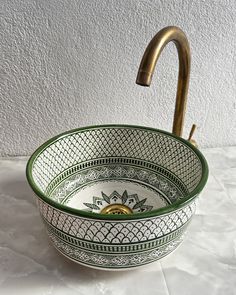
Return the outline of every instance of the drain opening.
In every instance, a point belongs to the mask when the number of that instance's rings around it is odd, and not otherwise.
[[[103,214],[111,214],[116,215],[125,214],[129,214],[133,213],[132,208],[131,210],[128,206],[121,204],[113,204],[109,205],[102,209],[101,212]]]

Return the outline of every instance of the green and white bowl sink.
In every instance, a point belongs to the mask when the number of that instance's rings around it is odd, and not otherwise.
[[[27,164],[27,179],[37,197],[37,201],[42,218],[46,226],[48,234],[56,249],[69,258],[81,264],[96,268],[114,270],[132,268],[147,264],[159,259],[173,251],[181,242],[194,213],[196,198],[205,185],[208,175],[208,167],[203,155],[192,145],[187,141],[164,131],[145,127],[122,125],[106,125],[81,128],[64,133],[49,140],[34,152]]]

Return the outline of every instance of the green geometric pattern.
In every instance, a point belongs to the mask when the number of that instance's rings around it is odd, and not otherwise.
[[[204,159],[199,152],[189,144],[167,133],[152,129],[133,126],[112,125],[110,126],[96,126],[76,130],[53,139],[41,147],[32,157],[27,168],[27,176],[30,184],[39,197],[37,200],[40,212],[48,231],[49,235],[57,249],[66,256],[82,264],[104,268],[127,268],[143,265],[156,260],[170,253],[178,246],[195,211],[195,199],[205,184],[208,172]],[[143,206],[142,210],[147,209],[147,213],[132,214],[120,216],[105,216],[83,211],[88,209],[101,199],[101,192],[107,201],[115,194],[122,200],[134,195],[137,204]],[[155,205],[160,209],[157,215]],[[119,204],[124,206],[128,204]]]
[[[190,204],[180,209],[168,214],[150,218],[127,221],[120,221],[101,220],[91,219],[65,213],[49,205],[41,200],[38,200],[40,212],[45,220],[61,231],[65,233],[85,241],[90,241],[108,244],[126,244],[151,240],[161,237],[174,231],[181,227],[187,222],[188,222],[195,211],[195,203],[194,201]]]
[[[64,178],[64,177],[60,175],[50,184],[47,190],[47,194],[53,199],[62,204],[66,204],[80,188],[95,181],[117,179],[130,180],[145,184],[146,187],[151,187],[156,190],[156,194],[161,198],[165,196],[169,203],[173,203],[178,199],[182,198],[186,192],[186,189],[182,183],[173,175],[170,172],[166,173],[165,177],[159,174],[163,171],[155,165],[152,165],[152,169],[144,168],[150,166],[143,161],[139,161],[139,166],[135,166],[130,164],[116,165],[113,164],[93,167],[91,162],[89,168],[79,169],[75,166],[72,168],[67,170],[67,176],[64,181],[60,180]],[[120,158],[119,162],[122,162]],[[126,159],[127,161],[132,159]]]
[[[65,233],[59,230],[55,227],[50,224],[44,219],[43,219],[48,232],[52,235],[54,235],[66,243],[73,245],[80,248],[84,250],[88,249],[93,252],[114,253],[118,253],[141,252],[159,247],[165,244],[170,242],[176,238],[184,233],[190,221],[186,222],[183,226],[169,234],[165,235],[153,240],[144,242],[124,244],[116,245],[118,244],[111,244],[97,243],[86,241]]]
[[[67,169],[77,164],[93,159],[97,159],[113,157],[138,159],[156,164],[170,171],[185,184],[190,193],[200,181],[202,174],[202,166],[198,156],[190,147],[170,136],[161,132],[142,129],[134,127],[118,127],[108,127],[88,129],[85,131],[77,131],[66,135],[52,143],[38,156],[34,162],[32,172],[33,177],[36,183],[43,193],[51,181],[61,173]]]
[[[155,261],[165,256],[170,253],[177,248],[177,247],[182,241],[185,235],[180,235],[174,240],[168,243],[154,249],[137,253],[129,254],[121,254],[115,253],[107,254],[94,252],[87,250],[81,249],[63,241],[51,232],[49,232],[49,235],[54,244],[55,248],[61,252],[64,255],[74,260],[87,266],[93,266],[108,269],[123,269],[135,267],[144,265]]]

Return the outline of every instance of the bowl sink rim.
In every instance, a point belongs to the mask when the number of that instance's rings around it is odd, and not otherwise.
[[[169,132],[159,129],[155,128],[136,125],[124,124],[103,124],[101,125],[91,125],[69,130],[65,132],[59,134],[51,138],[38,147],[33,153],[29,159],[27,163],[26,170],[26,176],[29,184],[32,189],[36,195],[38,197],[48,204],[65,213],[87,218],[91,219],[114,220],[126,220],[141,219],[151,217],[155,217],[173,212],[183,207],[192,201],[201,192],[205,185],[207,181],[209,172],[208,165],[205,158],[201,152],[194,146],[188,141]],[[140,213],[136,213],[124,215],[112,215],[89,212],[63,205],[51,199],[45,194],[40,190],[34,181],[32,174],[33,163],[43,150],[47,148],[51,144],[57,140],[71,134],[83,131],[87,131],[92,129],[111,128],[116,128],[120,128],[124,127],[125,128],[141,129],[165,134],[186,145],[196,153],[199,158],[202,165],[202,176],[199,183],[193,191],[189,193],[178,201],[173,204],[157,209],[148,212]]]

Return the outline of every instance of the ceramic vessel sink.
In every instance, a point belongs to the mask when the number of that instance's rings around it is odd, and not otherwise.
[[[53,138],[41,146],[31,157],[27,166],[27,176],[29,183],[36,194],[40,212],[47,229],[49,237],[57,250],[67,257],[79,263],[92,267],[104,269],[125,269],[140,266],[154,261],[172,252],[181,242],[195,210],[195,202],[198,195],[206,183],[208,172],[206,161],[200,151],[187,141],[170,133],[155,129],[136,126],[122,125],[105,125],[82,128],[67,132]]]
[[[179,57],[179,73],[173,127],[173,134],[155,129],[137,126],[121,125],[114,125],[94,126],[72,130],[53,138],[40,147],[31,157],[27,166],[27,178],[37,197],[40,212],[47,229],[50,238],[57,250],[67,257],[81,264],[96,268],[113,270],[134,268],[154,261],[172,252],[181,242],[191,219],[195,211],[195,202],[196,198],[205,185],[208,174],[207,164],[203,156],[194,146],[195,142],[192,138],[196,125],[193,125],[188,141],[181,139],[185,112],[190,69],[190,48],[185,34],[178,27],[166,27],[156,34],[149,44],[143,56],[139,69],[136,82],[143,86],[149,86],[157,60],[164,47],[172,40],[176,45]]]

